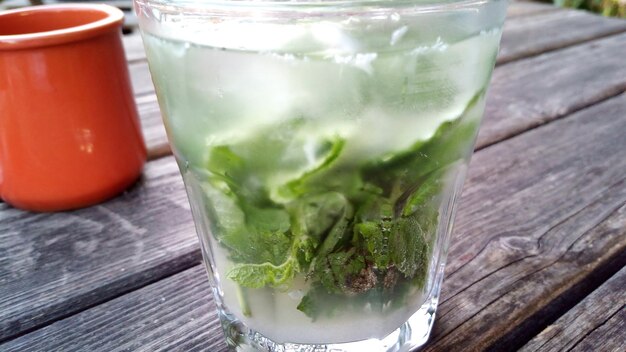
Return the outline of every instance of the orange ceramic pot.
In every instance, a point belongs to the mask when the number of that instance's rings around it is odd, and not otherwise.
[[[73,5],[40,6],[0,12],[0,198],[19,208],[40,211],[55,211],[77,208],[100,202],[117,194],[133,183],[140,174],[146,158],[146,151],[141,132],[121,39],[122,12],[114,7],[102,5]]]

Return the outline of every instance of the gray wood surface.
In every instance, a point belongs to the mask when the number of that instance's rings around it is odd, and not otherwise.
[[[494,72],[489,92],[484,121],[477,142],[478,147],[492,144],[580,109],[626,91],[626,33],[625,33],[555,51],[497,67]]]
[[[135,351],[140,352],[173,351],[190,352],[194,351],[227,352],[224,337],[219,324],[211,291],[203,265],[200,265],[83,312],[0,346],[0,350],[5,352],[38,351],[99,351],[116,352]]]
[[[617,312],[600,326],[588,335],[579,343],[573,347],[570,351],[575,352],[601,351],[614,352],[622,352],[626,350],[626,309],[623,305],[621,310]],[[622,291],[624,288],[622,285]]]
[[[139,30],[135,30],[132,34],[124,35],[123,38],[123,42],[125,49],[126,58],[129,63],[145,60],[146,56],[143,45]]]
[[[501,44],[501,48],[497,59],[498,63],[503,63],[561,48],[594,39],[626,31],[626,22],[622,19],[610,19],[592,15],[587,12],[574,10],[562,10],[560,11],[552,11],[534,15],[508,19],[505,23]]]
[[[570,350],[579,351],[626,351],[626,266],[569,311],[535,337],[521,349],[521,352],[553,352]]]
[[[166,134],[165,128],[163,124],[159,107],[155,93],[136,97],[136,102],[139,114],[141,117],[142,130],[148,151],[148,159],[152,160],[153,159],[167,155],[171,153]]]
[[[541,13],[545,13],[555,11],[560,11],[561,8],[552,5],[548,3],[542,3],[534,1],[527,1],[522,0],[518,1],[511,1],[507,10],[507,19],[518,17],[533,15]]]
[[[607,272],[616,271],[626,263],[626,161],[623,152],[626,148],[626,96],[622,95],[487,148],[475,154],[455,225],[456,233],[451,246],[441,304],[428,351],[450,351],[479,350],[491,347],[511,350],[530,333],[540,331],[547,320],[562,312],[558,306],[581,299]]]
[[[140,61],[136,61],[129,64],[129,69],[131,80],[132,85],[135,96],[140,96],[148,94],[154,94],[154,87],[152,83],[151,76],[148,67],[148,63],[144,60]]]
[[[0,203],[0,341],[48,322],[78,311],[197,264],[200,257],[188,204],[179,172],[172,158],[148,162],[142,179],[132,188],[117,198],[99,205],[71,212],[36,214],[11,208],[5,203]]]
[[[472,351],[488,347],[524,321],[537,319],[536,312],[569,293],[567,288],[590,280],[598,270],[621,253],[626,253],[626,159],[622,157],[626,144],[623,132],[626,127],[626,98],[617,97],[608,101],[477,152],[474,157],[458,214],[441,304],[433,337],[426,350],[449,351]],[[137,350],[144,351],[197,350],[224,351],[208,285],[202,266],[192,269],[73,316],[0,346],[8,351],[37,351],[52,346],[55,350],[72,351],[91,350],[104,345],[107,351]]]

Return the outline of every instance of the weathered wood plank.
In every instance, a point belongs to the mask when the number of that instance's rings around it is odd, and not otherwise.
[[[143,135],[148,151],[148,159],[150,160],[167,155],[171,153],[167,139],[166,132],[161,116],[159,105],[155,94],[149,94],[137,97],[136,98],[136,102],[141,121]]]
[[[204,267],[200,265],[173,276],[66,319],[57,322],[45,328],[0,346],[0,350],[7,352],[30,351],[105,351],[109,352],[136,351],[200,351],[227,352],[222,331],[218,321],[214,303]]]
[[[626,91],[626,65],[624,65],[624,49],[626,45],[626,33],[560,50],[497,67],[494,72],[488,98],[484,121],[476,144],[480,147],[492,144],[548,122],[580,109]]]
[[[593,351],[626,351],[626,267],[625,267],[554,323],[549,326],[524,346],[519,352],[554,352],[566,350]]]
[[[180,175],[172,158],[147,163],[142,179],[132,188],[120,196],[106,203],[72,212],[37,214],[21,211],[0,202],[0,341],[14,335],[75,312],[194,265],[200,258],[189,208]]]
[[[626,148],[626,96],[622,95],[480,151],[475,156],[468,183],[460,205],[461,210],[456,222],[457,235],[450,250],[450,258],[438,318],[428,351],[480,350],[501,343],[511,349],[533,329],[539,329],[559,312],[555,302],[569,300],[568,296],[591,290],[603,271],[617,271],[623,265],[626,254],[626,161],[622,153]],[[521,327],[526,331],[514,330]]]
[[[131,81],[133,89],[135,96],[139,96],[149,94],[154,94],[154,88],[149,70],[148,65],[146,61],[140,61],[136,62],[129,63],[129,69]]]
[[[138,30],[130,34],[123,36],[123,43],[126,55],[127,61],[130,62],[134,62],[144,60],[146,59],[146,55],[144,49],[142,39]]]
[[[570,285],[592,278],[598,267],[620,252],[626,252],[626,182],[624,175],[626,161],[622,156],[626,143],[622,132],[626,126],[626,99],[619,97],[477,152],[473,161],[457,220],[456,232],[449,260],[449,276],[444,282],[444,296],[432,342],[426,349],[435,351],[479,350],[505,334],[520,321],[532,316],[532,312],[549,304]],[[225,351],[215,316],[211,311],[209,288],[201,269],[197,268],[172,277],[73,316],[0,346],[8,351],[37,350],[53,343],[54,349],[70,351],[91,350],[101,344],[108,350],[134,349],[133,341],[158,341],[145,350],[172,350],[186,342],[183,349]],[[162,328],[158,322],[173,322]],[[211,336],[206,338],[191,338],[194,336]],[[201,303],[207,310],[199,311]]]
[[[622,352],[626,350],[626,307],[622,305],[622,309],[596,329],[587,336],[570,351],[574,352],[602,351],[617,352]],[[620,288],[624,291],[624,285]]]
[[[606,18],[592,15],[587,12],[574,10],[562,10],[544,13],[536,15],[509,19],[505,22],[499,55],[497,59],[498,64],[512,61],[583,42],[626,31],[626,20]]]
[[[550,12],[563,11],[563,9],[549,4],[532,1],[511,1],[507,9],[507,18],[511,18],[534,15],[539,14],[546,13]]]

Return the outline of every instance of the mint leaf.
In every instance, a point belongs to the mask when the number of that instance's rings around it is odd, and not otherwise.
[[[254,230],[262,232],[286,232],[290,227],[290,221],[288,212],[281,208],[270,208],[268,207],[264,208],[258,207],[239,201],[240,204],[245,215],[246,224]]]
[[[249,135],[230,144],[212,147],[208,152],[206,181],[203,185],[213,232],[221,245],[228,249],[229,257],[235,264],[226,276],[243,288],[287,288],[296,275],[300,275],[312,286],[297,308],[313,318],[348,309],[394,309],[402,305],[407,294],[423,287],[428,277],[428,268],[439,220],[439,211],[446,174],[453,164],[467,157],[477,129],[476,121],[457,119],[441,124],[430,139],[416,142],[409,148],[391,153],[367,162],[356,162],[345,153],[346,140],[339,137],[314,137],[306,131],[308,122],[302,119],[265,128],[257,134]],[[473,108],[483,95],[481,91],[466,107],[466,112]]]
[[[411,282],[406,281],[399,281],[391,290],[383,287],[378,287],[359,293],[353,293],[349,294],[328,292],[324,287],[318,286],[313,286],[300,302],[296,308],[314,320],[324,317],[329,318],[352,311],[363,312],[364,309],[368,309],[374,314],[385,314],[393,310],[403,308],[404,300],[412,286]]]
[[[348,297],[342,293],[329,293],[324,287],[318,286],[313,286],[307,293],[298,304],[297,309],[304,313],[314,321],[322,317],[332,317],[339,314],[343,311],[347,311],[353,309],[359,303],[355,296]]]
[[[364,166],[362,171],[366,182],[382,185],[386,194],[390,194],[394,185],[400,189],[410,188],[413,182],[434,171],[459,160],[467,159],[472,151],[471,147],[474,141],[478,127],[478,122],[473,120],[464,120],[460,118],[443,123],[437,130],[431,138],[425,141],[419,141],[409,148],[370,162]],[[481,89],[470,101],[460,116],[462,117],[474,108],[484,93]]]
[[[333,248],[345,235],[347,228],[347,223],[352,212],[351,207],[347,200],[341,194],[334,192],[329,192],[323,194],[308,196],[287,205],[289,211],[291,216],[292,232],[299,240],[300,244],[297,253],[297,257],[301,267],[304,269],[308,268],[315,255],[321,255],[320,252],[327,252]],[[317,249],[321,245],[321,249]]]
[[[322,257],[316,257],[313,266],[313,270],[311,274],[312,279],[325,289],[328,293],[347,293],[351,291],[351,283],[352,279],[356,279],[362,270],[366,269],[365,261],[363,257],[358,255],[353,247],[352,249],[328,254]]]
[[[291,236],[289,235],[290,223],[289,215],[286,210],[279,208],[262,208],[251,205],[240,200],[221,179],[217,179],[213,177],[203,185],[202,190],[206,199],[205,204],[205,210],[213,215],[209,216],[213,221],[211,225],[213,233],[220,244],[228,248],[231,259],[238,262],[253,263],[257,264],[267,262],[277,265],[283,262],[286,258],[291,246]]]
[[[291,212],[290,219],[285,211],[277,209],[262,209],[246,206],[246,219],[249,230],[248,247],[256,253],[256,258],[241,257],[237,258],[248,262],[237,264],[228,274],[229,278],[245,287],[256,288],[267,286],[276,287],[285,284],[304,268],[308,267],[321,243],[321,250],[329,251],[343,238],[347,228],[347,222],[351,213],[351,207],[345,198],[339,193],[331,192],[325,194],[308,197],[296,202],[287,207]],[[291,229],[291,240],[282,232]],[[277,258],[283,258],[280,263]]]
[[[332,195],[332,200],[330,199],[338,211],[336,221],[324,239],[316,254],[317,256],[322,257],[330,253],[339,245],[343,242],[349,240],[352,234],[350,230],[349,225],[353,215],[353,209],[350,203],[341,194],[333,192]]]
[[[245,215],[245,225],[247,236],[246,244],[241,243],[245,246],[245,252],[250,254],[245,258],[247,262],[258,263],[262,263],[266,262],[278,265],[284,261],[291,245],[291,237],[288,233],[290,226],[289,214],[284,209],[268,208],[259,208],[243,203],[242,208]]]
[[[413,277],[415,274],[419,265],[423,263],[422,258],[427,252],[427,248],[424,231],[415,218],[410,217],[408,218],[401,218],[396,221],[394,228],[394,233],[390,240],[390,245],[394,262],[399,271],[403,273],[406,277]]]
[[[391,237],[389,242],[392,259],[396,267],[406,278],[411,280],[418,287],[423,287],[426,282],[430,257],[434,240],[435,240],[439,217],[438,210],[431,206],[425,206],[424,208],[408,217],[402,217],[396,220],[394,231],[394,236]]]
[[[301,300],[297,307],[297,309],[301,311],[306,315],[314,320],[317,319],[321,310],[317,303],[313,293],[313,289],[311,289]]]
[[[237,264],[228,272],[227,277],[232,280],[245,287],[252,288],[261,288],[266,286],[279,287],[288,283],[294,277],[296,272],[299,270],[298,263],[291,257],[279,266],[270,263],[254,264]]]
[[[305,173],[298,178],[290,181],[285,185],[279,188],[278,192],[283,196],[294,197],[308,192],[307,183],[311,183],[316,177],[321,174],[332,165],[334,161],[338,158],[345,144],[345,140],[337,137],[332,140],[325,142],[324,147],[321,154],[325,155],[320,163],[314,168],[305,172]]]
[[[338,136],[332,139],[323,141],[329,146],[325,149],[326,154],[319,154],[320,163],[316,167],[305,172],[299,176],[290,180],[284,184],[277,187],[275,193],[277,198],[291,200],[308,195],[332,192],[339,192],[348,198],[357,193],[363,185],[361,176],[356,167],[345,165],[351,162],[341,158],[341,152],[343,151],[346,141]]]
[[[402,216],[406,217],[411,215],[429,205],[433,203],[432,202],[441,192],[443,185],[443,178],[448,168],[441,168],[424,176],[417,184],[417,186],[405,192],[406,200],[402,208]],[[402,199],[398,201],[401,205],[403,201]]]
[[[326,192],[328,193],[317,194],[303,197],[287,205],[289,211],[291,216],[291,221],[293,225],[293,232],[298,234],[311,236],[321,242],[325,233],[333,226],[346,211],[349,205],[344,196],[336,192]]]
[[[357,219],[362,222],[355,224],[354,231],[357,236],[357,240],[363,241],[362,245],[368,255],[368,259],[373,263],[376,268],[383,270],[392,264],[389,252],[388,241],[393,227],[394,213],[393,204],[387,199],[380,196],[372,196],[361,206],[357,213]]]
[[[384,229],[380,222],[366,222],[355,225],[355,231],[363,238],[365,249],[367,250],[370,259],[377,268],[385,269],[390,265],[390,259],[388,245],[388,240],[389,236],[387,232],[391,229]]]
[[[204,193],[205,199],[206,211],[211,214],[209,218],[214,220],[211,224],[212,231],[219,243],[231,249],[231,255],[236,256],[244,256],[248,249],[248,233],[245,224],[245,215],[237,203],[237,198],[228,188],[224,189],[219,189],[224,183],[220,180],[213,178],[203,185],[202,190]]]

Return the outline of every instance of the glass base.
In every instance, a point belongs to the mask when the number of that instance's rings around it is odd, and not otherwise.
[[[405,352],[410,351],[426,343],[433,325],[438,301],[437,297],[430,297],[419,309],[416,313],[411,316],[407,322],[388,335],[380,339],[375,338],[345,343],[325,344],[278,343],[256,331],[249,328],[231,314],[222,309],[218,309],[220,318],[228,345],[232,350],[244,352],[253,352],[257,351],[268,352],[370,352]]]

